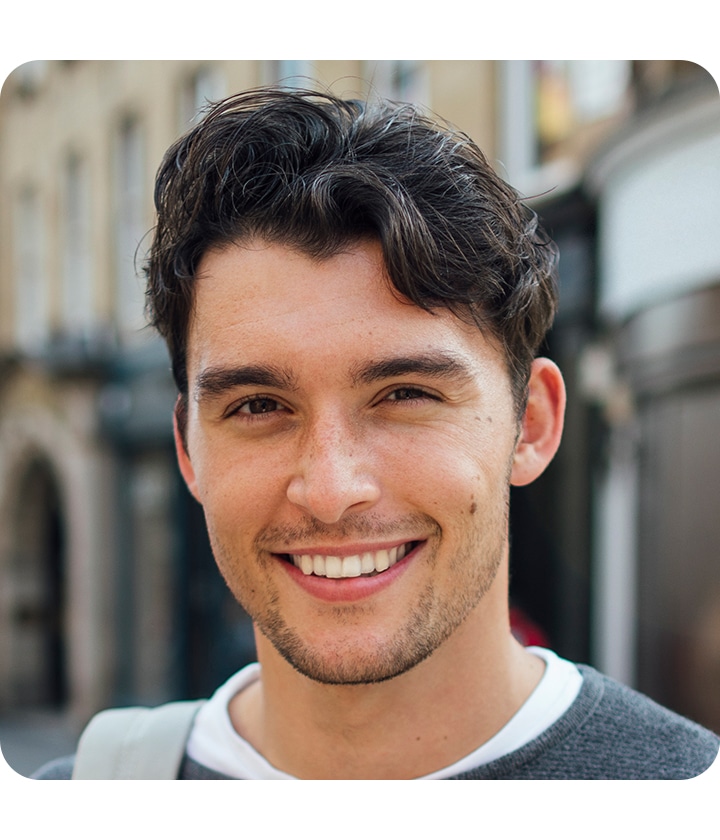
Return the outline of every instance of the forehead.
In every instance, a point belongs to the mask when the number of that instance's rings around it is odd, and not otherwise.
[[[192,380],[202,368],[229,361],[262,362],[272,357],[303,368],[314,360],[331,366],[369,356],[416,352],[434,348],[465,356],[468,361],[499,361],[501,352],[478,328],[465,323],[445,309],[430,313],[403,299],[394,291],[386,273],[380,245],[372,241],[357,243],[328,258],[316,259],[288,246],[256,240],[209,251],[200,263],[188,336],[188,371]]]

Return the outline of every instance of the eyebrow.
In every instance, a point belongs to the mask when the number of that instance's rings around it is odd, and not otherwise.
[[[297,386],[294,378],[291,373],[281,368],[269,365],[245,365],[233,367],[212,367],[202,371],[197,377],[194,388],[194,396],[196,401],[215,398],[234,388],[248,385],[289,390],[295,390]]]
[[[351,381],[356,386],[409,375],[419,375],[464,381],[473,378],[472,368],[467,362],[450,353],[439,351],[438,352],[388,358],[361,363],[351,369]],[[292,391],[297,389],[297,381],[290,371],[271,365],[256,364],[230,367],[211,367],[201,372],[195,381],[194,396],[196,401],[216,398],[237,387],[256,386]]]
[[[376,360],[358,365],[351,372],[354,384],[369,384],[386,379],[410,375],[421,375],[448,379],[467,380],[473,378],[473,370],[468,362],[450,353],[439,351],[436,352]]]

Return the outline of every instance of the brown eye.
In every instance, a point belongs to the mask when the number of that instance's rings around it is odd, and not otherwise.
[[[387,399],[394,401],[407,401],[431,398],[431,396],[422,390],[415,388],[406,387],[396,389],[389,394],[388,393]]]
[[[272,399],[263,397],[259,397],[250,400],[242,404],[237,410],[242,413],[251,414],[263,414],[272,412],[278,410],[279,406],[278,402]]]

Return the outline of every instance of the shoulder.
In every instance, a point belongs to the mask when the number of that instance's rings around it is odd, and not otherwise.
[[[596,699],[593,704],[577,709],[584,717],[578,725],[574,739],[577,745],[582,744],[586,750],[596,750],[620,775],[612,778],[631,778],[672,779],[691,778],[705,771],[717,757],[720,746],[720,738],[705,728],[660,705],[646,696],[586,666],[579,666],[584,679]]]
[[[468,773],[464,778],[525,779],[600,779],[609,780],[632,779],[688,779],[699,775],[710,767],[718,755],[720,738],[697,724],[663,707],[649,698],[584,665],[577,665],[583,677],[583,685],[577,698],[563,716],[532,742],[496,761]]]

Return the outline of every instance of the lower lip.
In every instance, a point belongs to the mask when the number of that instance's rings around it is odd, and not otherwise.
[[[384,572],[367,577],[337,578],[328,578],[312,575],[306,575],[292,563],[284,559],[280,560],[290,577],[306,592],[319,600],[336,603],[357,601],[375,595],[394,583],[407,569],[425,543],[420,543],[404,557]]]

